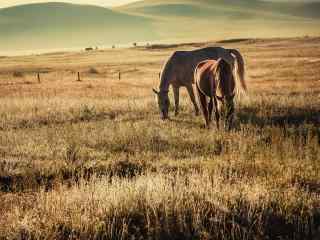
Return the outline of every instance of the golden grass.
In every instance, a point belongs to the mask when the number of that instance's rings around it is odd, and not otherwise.
[[[0,239],[224,239],[318,239],[320,232],[320,129],[320,78],[320,54],[318,38],[251,40],[224,44],[228,48],[237,47],[244,55],[247,63],[249,94],[238,101],[236,128],[230,132],[202,129],[203,118],[194,116],[192,106],[184,90],[181,115],[166,122],[160,121],[156,103],[151,88],[158,85],[158,73],[163,63],[174,49],[189,49],[207,44],[184,45],[173,48],[145,49],[141,48],[98,51],[87,53],[61,53],[33,56],[0,58],[0,83]],[[81,73],[82,81],[77,83],[77,72]],[[41,83],[37,83],[36,75],[40,71]],[[119,69],[123,78],[118,80]]]

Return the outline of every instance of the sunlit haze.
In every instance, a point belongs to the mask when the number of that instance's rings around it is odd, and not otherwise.
[[[64,2],[80,4],[87,4],[105,6],[117,6],[133,2],[140,1],[138,0],[89,0],[91,1],[85,0],[57,0],[59,1],[53,0],[13,0],[9,1],[5,0],[0,0],[0,8],[8,7],[17,5],[33,3],[50,2]],[[291,0],[291,2],[319,2],[320,0]],[[277,2],[286,1],[288,0],[264,0],[267,1],[273,1]]]

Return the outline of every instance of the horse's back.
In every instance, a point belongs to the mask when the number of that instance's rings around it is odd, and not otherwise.
[[[194,75],[195,80],[198,90],[203,94],[209,97],[213,97],[214,91],[215,93],[215,88],[216,88],[214,79],[213,72],[216,67],[218,63],[218,61],[214,60],[206,60],[201,62],[196,66],[196,67]]]
[[[183,86],[195,83],[194,72],[199,62],[207,60],[217,60],[220,58],[226,59],[225,60],[232,65],[234,60],[228,49],[220,47],[208,47],[189,51],[175,51],[168,59],[162,72],[162,77],[168,81],[172,84],[178,86]]]
[[[219,61],[213,60],[206,60],[201,62],[196,66],[195,72],[199,75],[200,78],[203,74],[208,74],[209,72],[213,70],[218,62]]]
[[[209,60],[219,60],[217,59],[222,58],[226,61],[231,65],[235,64],[234,63],[234,59],[230,52],[230,50],[222,47],[207,47],[202,49],[194,50],[193,53],[195,55],[200,56],[204,59],[200,61]]]
[[[169,72],[167,73],[168,77],[173,85],[176,85],[181,86],[190,84],[194,83],[193,74],[193,72],[195,68],[192,59],[192,54],[188,51],[175,51],[168,60],[171,67]]]
[[[188,51],[177,51],[173,53],[169,60],[170,61],[171,61],[174,66],[178,69],[186,70],[186,68],[190,68],[190,71],[194,72],[195,69],[200,62],[208,60],[213,60],[217,61],[220,58],[222,58],[231,65],[233,65],[234,59],[231,54],[229,50],[221,47],[209,47],[205,48]]]
[[[235,87],[235,82],[233,77],[232,68],[227,61],[221,58],[217,61],[213,60],[207,60],[199,63],[195,70],[195,80],[198,88],[201,92],[209,97],[215,95],[220,98],[222,98],[225,96],[230,96],[234,95]],[[218,77],[215,75],[219,74]]]

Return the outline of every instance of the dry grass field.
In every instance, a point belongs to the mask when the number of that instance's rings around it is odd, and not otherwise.
[[[183,93],[181,114],[176,117],[171,113],[171,121],[160,121],[156,101],[151,89],[159,84],[158,74],[162,65],[170,54],[177,49],[192,49],[215,44],[211,43],[200,43],[161,47],[102,50],[87,52],[57,53],[16,57],[0,57],[0,239],[315,239],[320,239],[320,38],[294,38],[290,39],[262,39],[224,42],[217,44],[229,48],[237,48],[243,53],[247,64],[248,95],[241,98],[237,104],[236,128],[229,132],[203,129],[203,118],[194,116],[193,109],[184,89]],[[77,82],[77,71],[81,73],[82,82]],[[36,73],[40,73],[41,83],[37,80]],[[117,78],[121,70],[121,81]]]

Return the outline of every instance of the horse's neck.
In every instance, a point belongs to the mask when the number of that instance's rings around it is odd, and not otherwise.
[[[169,87],[171,82],[172,75],[171,68],[171,62],[168,62],[162,72],[160,78],[160,87],[159,85],[160,92],[167,92],[169,91]]]
[[[170,82],[170,78],[166,77],[162,75],[161,74],[161,79],[159,88],[160,90],[160,92],[168,92],[169,90]]]

